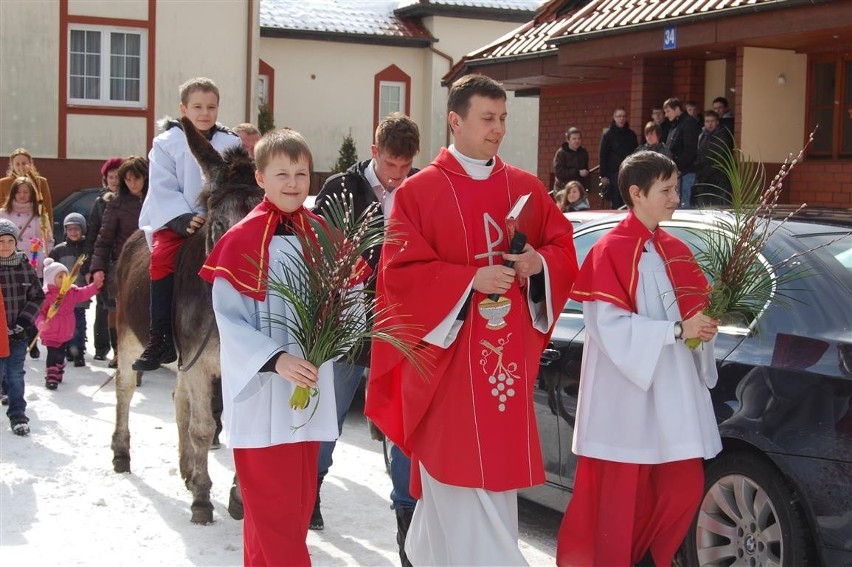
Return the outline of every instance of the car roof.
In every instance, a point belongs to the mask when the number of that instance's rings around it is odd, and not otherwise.
[[[786,205],[777,207],[771,216],[772,221],[779,223],[788,218],[785,224],[787,231],[795,235],[837,232],[847,232],[852,230],[852,210],[848,209],[805,208],[800,210],[796,207]],[[621,220],[627,215],[628,210],[608,211],[582,211],[581,213],[594,213],[580,216],[579,212],[565,213],[566,217],[576,225],[580,224],[583,231],[601,225],[612,224]],[[723,218],[732,218],[732,214],[729,210],[719,209],[678,209],[674,214],[672,221],[684,221],[697,222],[703,224],[714,224]]]

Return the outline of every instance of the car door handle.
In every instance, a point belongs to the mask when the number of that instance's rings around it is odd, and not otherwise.
[[[546,348],[542,353],[540,360],[540,364],[543,366],[548,366],[561,358],[561,352],[555,349]]]

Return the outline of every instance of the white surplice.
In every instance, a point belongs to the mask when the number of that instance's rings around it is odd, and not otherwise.
[[[274,372],[259,371],[276,353],[284,351],[302,357],[301,349],[293,342],[281,321],[292,316],[289,304],[271,292],[262,303],[237,292],[227,280],[218,276],[213,283],[213,304],[220,337],[220,351],[224,407],[222,419],[228,446],[232,448],[255,448],[304,441],[334,441],[338,436],[335,396],[330,362],[321,368],[319,380],[319,396],[313,397],[307,410],[291,410],[288,403],[296,385]],[[293,254],[301,252],[296,236],[273,236],[269,246],[269,276],[283,282],[282,272]],[[295,432],[292,428],[306,424]]]
[[[638,313],[627,311],[607,302],[597,301],[584,303],[585,339],[573,450],[577,455],[625,463],[654,464],[694,458],[713,458],[721,449],[721,441],[712,405],[709,389],[715,386],[717,379],[713,341],[701,345],[694,351],[674,338],[674,322],[682,318],[663,260],[649,240],[639,262],[639,276],[636,301]]]

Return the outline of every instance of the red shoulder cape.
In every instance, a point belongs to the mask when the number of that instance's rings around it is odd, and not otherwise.
[[[653,235],[632,212],[593,246],[583,264],[569,296],[579,302],[600,300],[605,301],[628,311],[636,313],[636,293],[638,282],[638,264],[646,241],[652,238],[655,247],[662,257],[675,292],[682,317],[686,319],[701,311],[708,303],[710,286],[689,248],[680,240],[658,227]]]
[[[266,197],[244,218],[228,230],[215,245],[199,272],[199,276],[211,283],[217,277],[223,277],[240,293],[258,301],[264,301],[267,293],[268,261],[268,248],[277,227],[282,218],[289,218],[295,231],[300,232],[310,232],[310,219],[322,222],[321,218],[303,207],[291,213],[281,212]]]

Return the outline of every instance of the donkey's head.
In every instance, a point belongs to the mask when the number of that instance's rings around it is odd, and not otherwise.
[[[264,192],[256,183],[254,162],[245,149],[240,145],[227,149],[222,156],[212,145],[192,124],[188,118],[182,117],[181,122],[190,149],[201,167],[205,180],[205,187],[199,197],[199,202],[207,211],[207,219],[204,226],[206,247],[208,252],[212,249],[213,244],[233,225],[240,220],[262,200]]]

